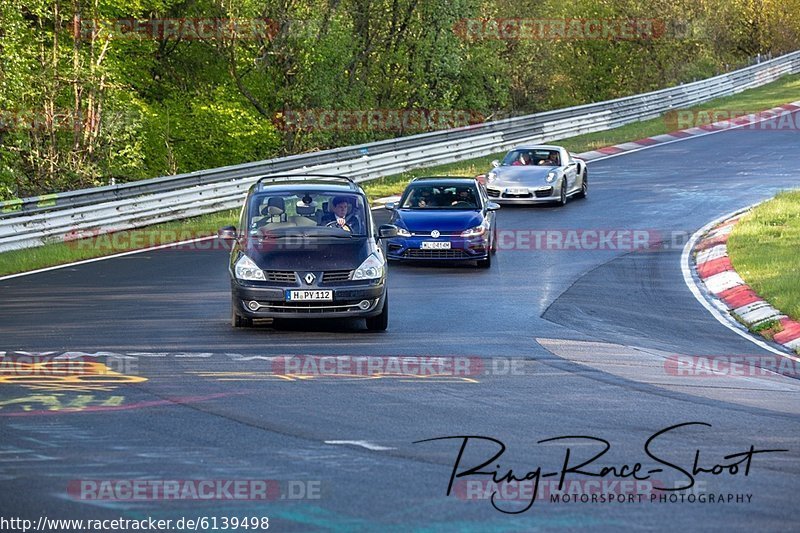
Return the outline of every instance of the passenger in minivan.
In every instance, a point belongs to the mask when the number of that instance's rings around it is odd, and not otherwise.
[[[284,198],[280,197],[271,197],[266,201],[268,202],[260,207],[259,212],[262,218],[252,224],[252,229],[255,230],[266,226],[270,224],[283,223],[287,221]]]

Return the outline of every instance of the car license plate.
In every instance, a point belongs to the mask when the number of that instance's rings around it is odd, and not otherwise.
[[[286,290],[286,301],[333,301],[333,290]]]
[[[526,188],[509,188],[505,190],[507,194],[518,195],[525,195],[529,193],[528,189]]]
[[[421,249],[451,249],[451,241],[423,241],[421,244]]]

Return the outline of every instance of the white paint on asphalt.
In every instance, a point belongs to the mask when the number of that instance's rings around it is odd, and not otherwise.
[[[385,451],[397,449],[392,447],[387,447],[371,443],[367,441],[359,440],[326,440],[324,444],[337,445],[349,445],[361,447],[373,451]]]
[[[207,236],[199,238],[177,242],[170,243],[111,255],[104,256],[53,266],[35,270],[8,275],[0,277],[0,281],[4,281],[9,279],[66,268],[111,259],[157,250],[214,239],[216,239],[216,236]]]

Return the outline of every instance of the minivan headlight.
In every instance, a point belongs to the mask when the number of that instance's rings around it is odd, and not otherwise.
[[[255,263],[255,262],[246,255],[242,255],[236,262],[234,271],[235,273],[235,277],[240,280],[253,281],[265,281],[264,273]]]
[[[383,276],[384,268],[384,261],[377,255],[373,253],[355,270],[353,277],[354,280],[360,280],[379,279]]]

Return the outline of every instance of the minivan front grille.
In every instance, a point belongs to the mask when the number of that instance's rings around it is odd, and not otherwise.
[[[322,283],[335,283],[340,282],[347,281],[351,278],[352,271],[348,270],[343,270],[339,271],[327,271],[323,273]]]
[[[296,275],[294,271],[264,271],[266,281],[271,282],[280,283],[295,284],[297,280]]]

